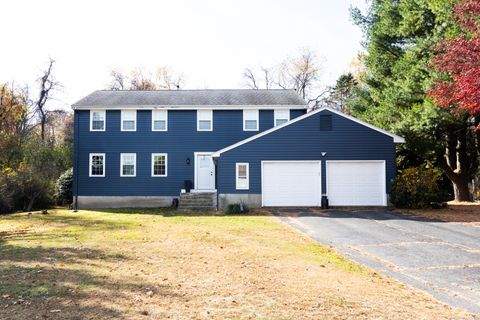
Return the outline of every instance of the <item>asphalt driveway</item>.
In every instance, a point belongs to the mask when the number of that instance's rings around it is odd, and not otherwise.
[[[425,291],[440,300],[452,306],[464,308],[471,312],[480,313],[480,225],[454,223],[428,220],[411,217],[388,211],[339,211],[329,210],[318,212],[306,209],[272,210],[280,219],[303,232],[319,242],[333,247],[346,256],[355,261],[373,268],[402,282]]]

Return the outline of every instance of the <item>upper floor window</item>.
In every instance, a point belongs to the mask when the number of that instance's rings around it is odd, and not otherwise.
[[[274,111],[274,126],[278,126],[283,124],[289,121],[290,119],[290,110],[286,109],[277,109],[275,110]]]
[[[152,168],[152,177],[166,177],[167,175],[167,154],[165,153],[153,153],[152,156],[152,164],[151,162]]]
[[[259,111],[257,110],[245,110],[247,109],[243,110],[243,130],[246,131],[258,131],[259,129]]]
[[[211,110],[197,110],[197,131],[212,131],[213,129],[213,111]]]
[[[105,177],[105,154],[103,153],[90,153],[89,156],[89,176],[92,177]]]
[[[152,131],[167,131],[168,129],[168,111],[166,110],[153,110],[152,113]]]
[[[120,176],[123,177],[135,177],[136,175],[136,154],[134,153],[121,153],[120,168]]]
[[[105,131],[106,114],[105,110],[90,110],[90,131]]]
[[[248,190],[249,188],[249,163],[236,163],[236,189],[241,190]]]
[[[121,131],[136,131],[136,110],[122,110],[121,113]]]

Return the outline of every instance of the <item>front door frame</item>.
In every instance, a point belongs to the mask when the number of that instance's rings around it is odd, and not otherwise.
[[[197,160],[197,156],[202,155],[206,155],[210,156],[215,152],[194,152],[194,191],[216,191],[215,180],[216,182],[216,174],[215,165],[213,165],[213,189],[204,189],[202,190],[198,189],[198,183]],[[212,157],[212,161],[213,163],[213,159]]]

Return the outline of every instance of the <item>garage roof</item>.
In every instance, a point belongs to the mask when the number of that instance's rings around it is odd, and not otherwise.
[[[219,157],[223,153],[236,148],[242,145],[250,142],[264,136],[281,129],[304,119],[312,116],[316,114],[327,110],[331,112],[353,121],[374,130],[393,138],[394,143],[404,143],[405,139],[404,138],[382,129],[375,126],[369,124],[354,117],[345,114],[339,111],[329,107],[322,107],[320,108],[293,119],[283,125],[277,126],[234,144],[220,150],[219,150],[212,154],[213,157]]]

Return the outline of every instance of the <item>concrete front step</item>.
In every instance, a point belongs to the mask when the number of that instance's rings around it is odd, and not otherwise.
[[[203,210],[201,211],[216,210],[216,193],[208,192],[203,193],[184,193],[180,194],[179,204],[178,211],[198,211]]]

